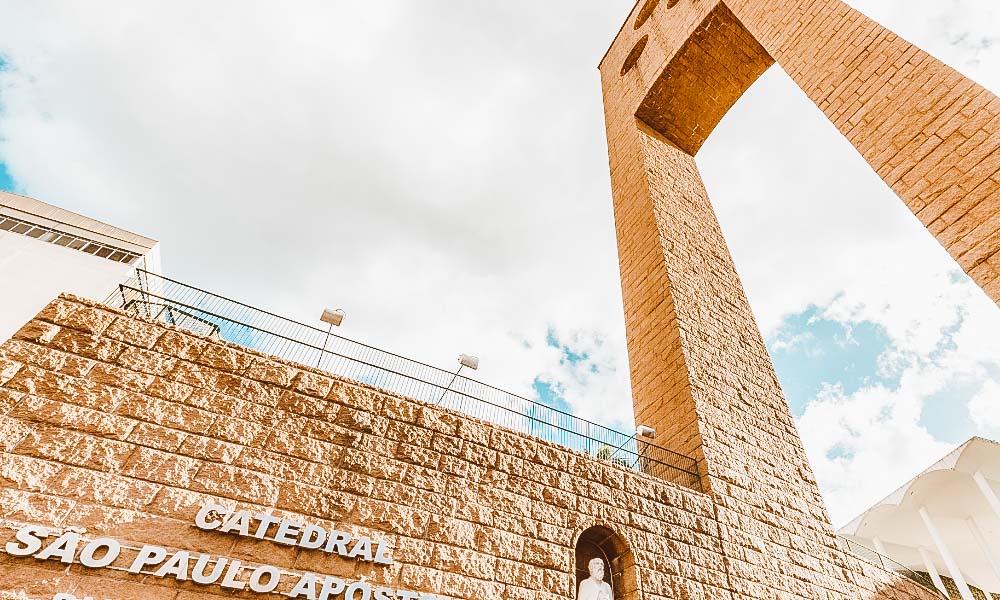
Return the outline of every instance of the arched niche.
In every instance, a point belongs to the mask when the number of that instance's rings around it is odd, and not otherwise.
[[[605,566],[605,581],[610,584],[613,592],[613,600],[638,600],[638,583],[633,552],[623,538],[607,527],[595,526],[583,531],[577,542],[575,552],[575,575],[574,598],[576,598],[581,582],[590,576],[588,566],[592,559],[600,558]]]

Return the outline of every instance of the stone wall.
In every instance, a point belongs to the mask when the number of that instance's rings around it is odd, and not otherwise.
[[[603,524],[624,538],[634,552],[642,598],[712,597],[727,585],[714,506],[707,496],[457,414],[325,375],[320,372],[126,315],[70,297],[61,297],[1,347],[0,357],[0,546],[10,540],[17,524],[35,523],[55,528],[82,527],[88,536],[112,536],[134,547],[150,543],[275,565],[297,572],[312,571],[470,600],[573,598],[575,543],[583,529]],[[300,520],[393,539],[395,564],[385,567],[194,528],[194,515],[205,501],[295,516]],[[206,598],[227,595],[217,587],[0,554],[0,598],[52,598],[57,591],[111,598]]]
[[[443,409],[409,400],[222,342],[215,341],[68,296],[56,300],[0,349],[0,548],[26,523],[78,531],[88,538],[111,536],[132,547],[152,544],[278,566],[294,573],[313,572],[467,600],[550,600],[574,597],[574,549],[582,531],[599,524],[615,532],[630,548],[636,565],[625,600],[680,598],[730,598],[735,578],[767,579],[768,574],[735,572],[727,555],[754,550],[722,532],[711,497]],[[190,600],[234,595],[218,587],[0,553],[0,599],[51,599],[58,593],[123,600],[128,598]],[[389,567],[193,527],[198,507],[213,500],[230,509],[250,509],[393,541],[395,563]],[[856,559],[839,565],[874,598],[923,598],[917,587]],[[239,597],[279,597],[243,591]],[[830,598],[817,586],[811,598]]]

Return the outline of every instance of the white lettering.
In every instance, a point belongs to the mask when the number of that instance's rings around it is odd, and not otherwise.
[[[223,522],[221,515],[225,513],[225,507],[212,503],[207,503],[200,509],[195,518],[195,523],[197,527],[206,530],[214,530],[219,528]]]
[[[342,556],[347,556],[347,543],[354,537],[349,533],[336,530],[331,531],[326,545],[324,549],[327,552],[332,552],[335,550]]]
[[[354,547],[348,555],[348,558],[360,558],[367,561],[372,561],[371,540],[365,536],[360,536]]]
[[[190,552],[181,550],[177,552],[153,574],[157,577],[165,577],[172,574],[176,579],[182,581],[187,579],[187,574],[190,568]]]
[[[279,518],[264,512],[257,513],[241,510],[224,513],[223,505],[208,503],[200,508],[194,520],[197,528],[209,531],[232,532],[250,538],[254,519],[259,522],[251,536],[266,540],[272,526],[277,525],[277,530],[271,540],[284,545],[335,552],[344,557],[369,561],[384,565],[393,564],[392,546],[387,539],[360,536],[290,519]],[[284,572],[278,566],[266,565],[244,568],[239,560],[199,553],[192,568],[193,553],[188,550],[180,550],[172,553],[162,546],[146,544],[139,549],[127,572],[135,574],[149,574],[160,578],[172,576],[181,581],[191,580],[200,585],[216,584],[232,590],[250,590],[259,593],[272,593],[280,587]],[[91,569],[111,567],[121,556],[123,547],[118,540],[106,536],[87,541],[78,533],[68,530],[46,544],[51,535],[48,528],[38,525],[24,525],[3,547],[8,554],[18,557],[34,556],[41,560],[57,560],[70,565],[78,558],[80,564]],[[384,586],[373,587],[365,580],[350,582],[338,577],[307,572],[300,575],[287,597],[311,600],[333,600],[335,596],[347,600],[438,600],[436,595],[394,589]],[[94,600],[89,596],[79,598],[73,594],[59,593],[52,600]]]
[[[256,518],[261,522],[253,536],[259,539],[262,539],[266,536],[267,532],[271,525],[279,523],[282,519],[266,513],[257,513]]]
[[[101,568],[106,567],[113,563],[120,554],[122,548],[120,543],[114,539],[105,537],[96,539],[90,542],[85,546],[80,555],[80,562],[85,566],[91,568]],[[101,549],[105,549],[104,555],[100,558],[95,558],[96,553]]]
[[[192,580],[196,583],[204,585],[212,584],[219,580],[227,563],[227,559],[222,557],[216,559],[215,564],[210,575],[205,576],[204,570],[210,560],[210,556],[202,553],[199,557],[192,571]]]
[[[40,526],[32,525],[28,525],[19,529],[15,536],[15,541],[6,542],[5,551],[13,556],[30,556],[39,550],[42,546],[42,540],[48,537],[49,533],[47,528]]]
[[[80,540],[80,534],[73,532],[65,532],[57,538],[34,557],[45,560],[58,558],[63,563],[70,564],[73,562],[76,550]]]
[[[281,575],[280,570],[276,567],[267,565],[257,566],[251,575],[249,582],[249,586],[252,591],[264,593],[273,591],[279,584]],[[268,576],[266,583],[260,582],[264,575]]]
[[[230,515],[220,529],[221,532],[237,532],[243,536],[249,536],[250,521],[252,517],[248,511],[244,510],[239,510]]]
[[[163,561],[166,557],[167,553],[166,549],[158,546],[150,545],[144,545],[141,549],[128,570],[131,573],[140,573],[143,567],[153,565]]]
[[[303,596],[309,600],[317,600],[316,591],[317,578],[315,574],[306,572],[299,580],[293,589],[288,593],[287,597],[292,598],[296,598]]]
[[[303,534],[299,541],[298,545],[307,549],[319,549],[323,544],[326,537],[326,530],[320,527],[306,523],[303,530]]]
[[[275,542],[288,545],[296,545],[296,536],[300,533],[301,523],[293,520],[283,519],[275,535],[274,540]]]
[[[233,560],[230,564],[224,579],[220,585],[227,588],[240,590],[245,589],[247,583],[236,580],[241,568],[241,561],[237,560]]]
[[[324,583],[317,600],[327,600],[332,597],[337,595],[345,590],[346,584],[344,580],[340,578],[331,576],[326,576],[324,579]]]
[[[370,600],[371,596],[371,588],[365,581],[359,581],[361,582],[356,582],[347,587],[345,594],[345,600],[358,600],[356,594],[357,592],[361,591],[361,596],[360,600]]]
[[[374,600],[396,600],[396,595],[392,588],[382,587],[377,587],[374,591]]]
[[[374,559],[375,564],[382,564],[389,565],[393,564],[393,559],[387,552],[392,550],[392,546],[389,546],[388,541],[384,538],[379,540]]]

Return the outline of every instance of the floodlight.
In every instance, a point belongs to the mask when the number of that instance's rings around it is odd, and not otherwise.
[[[346,316],[346,312],[341,309],[332,310],[330,309],[324,309],[322,314],[320,320],[333,326],[340,326],[343,320]]]
[[[656,433],[654,428],[644,425],[638,425],[636,428],[636,436],[650,438],[654,438]]]
[[[444,387],[441,395],[435,404],[439,405],[457,378],[463,367],[467,367],[473,370],[478,369],[479,359],[477,356],[469,355],[463,353],[459,355],[458,360],[460,367],[453,375],[448,385]]]
[[[332,310],[327,308],[323,310],[320,319],[322,322],[330,324],[323,342],[322,350],[319,353],[316,364],[317,369],[321,366],[323,356],[326,351],[328,341],[334,326],[340,326],[346,316],[345,310],[340,309]]]

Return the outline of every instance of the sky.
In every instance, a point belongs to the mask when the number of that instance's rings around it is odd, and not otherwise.
[[[161,240],[164,274],[300,320],[316,322],[324,306],[347,311],[342,334],[451,370],[462,351],[482,358],[476,378],[626,431],[633,427],[599,77],[596,66],[632,5],[626,1],[307,2],[288,4],[235,2],[0,2],[0,186]],[[696,157],[835,523],[844,523],[972,435],[1000,438],[1000,313],[779,68],[771,68],[731,110]],[[851,0],[850,4],[994,91],[1000,91],[1000,7],[992,0]]]

